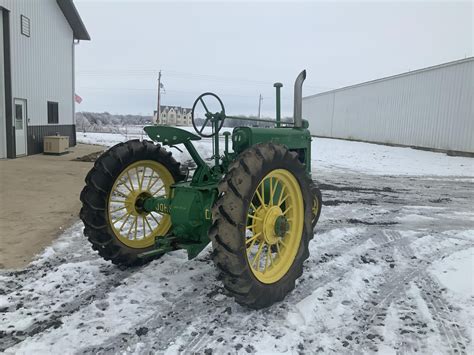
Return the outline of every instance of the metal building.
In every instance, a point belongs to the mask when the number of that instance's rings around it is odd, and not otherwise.
[[[10,158],[43,152],[43,136],[59,134],[69,136],[70,146],[75,145],[76,138],[74,116],[74,46],[81,40],[90,40],[89,35],[74,5],[72,0],[0,0],[0,158]]]
[[[350,86],[310,96],[303,98],[303,115],[310,123],[311,134],[318,136],[356,140],[370,142],[437,149],[445,151],[474,152],[474,57],[464,59]]]

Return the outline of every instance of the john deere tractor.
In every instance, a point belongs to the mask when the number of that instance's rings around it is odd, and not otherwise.
[[[225,287],[238,303],[256,309],[268,306],[283,299],[295,286],[295,280],[302,275],[304,261],[309,257],[308,245],[321,210],[321,193],[311,179],[311,139],[307,121],[302,119],[302,85],[307,73],[303,70],[296,79],[294,91],[294,122],[282,122],[280,115],[280,91],[282,84],[276,82],[276,120],[259,120],[227,116],[222,101],[213,93],[204,93],[194,101],[191,116],[196,134],[175,127],[163,125],[148,126],[144,128],[151,141],[132,140],[115,145],[100,156],[85,179],[86,184],[81,194],[82,207],[80,216],[85,226],[84,233],[94,249],[105,259],[122,266],[141,265],[174,250],[185,249],[190,259],[195,257],[212,241],[213,259],[220,272]],[[193,162],[186,167],[177,162],[165,147],[179,148],[183,144]],[[219,133],[227,119],[250,121],[220,137]],[[212,142],[213,154],[205,160],[198,152],[207,146],[198,141],[204,138]]]

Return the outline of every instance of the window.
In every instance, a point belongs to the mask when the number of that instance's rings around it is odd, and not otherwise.
[[[47,105],[48,115],[48,124],[56,124],[59,122],[58,117],[58,104],[59,103],[55,102],[48,101]]]
[[[15,126],[16,130],[23,130],[23,106],[20,104],[15,104]]]
[[[30,19],[27,17],[23,15],[20,16],[21,20],[21,34],[27,37],[30,37]]]

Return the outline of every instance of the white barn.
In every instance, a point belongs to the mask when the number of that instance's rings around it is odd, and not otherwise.
[[[76,139],[74,115],[75,111],[74,102],[74,49],[79,40],[90,40],[90,37],[74,5],[72,0],[0,0],[0,158],[11,158],[43,152],[43,136],[60,134],[69,137],[70,146],[75,145]]]
[[[387,144],[418,147],[436,150],[469,153],[474,153],[474,57],[434,66],[350,86],[310,96],[303,98],[303,117],[309,121],[312,135]]]

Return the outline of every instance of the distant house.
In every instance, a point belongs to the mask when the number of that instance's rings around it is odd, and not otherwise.
[[[153,122],[159,124],[163,124],[177,126],[192,126],[191,117],[191,108],[185,108],[178,106],[160,106],[160,115],[158,123],[157,118],[156,110],[154,111],[154,115]]]
[[[82,40],[90,40],[90,37],[82,21],[72,0],[0,0],[0,158],[11,158],[43,152],[43,137],[56,134],[68,136],[70,146],[76,145],[76,133],[74,117],[75,108],[74,57],[75,46]]]

